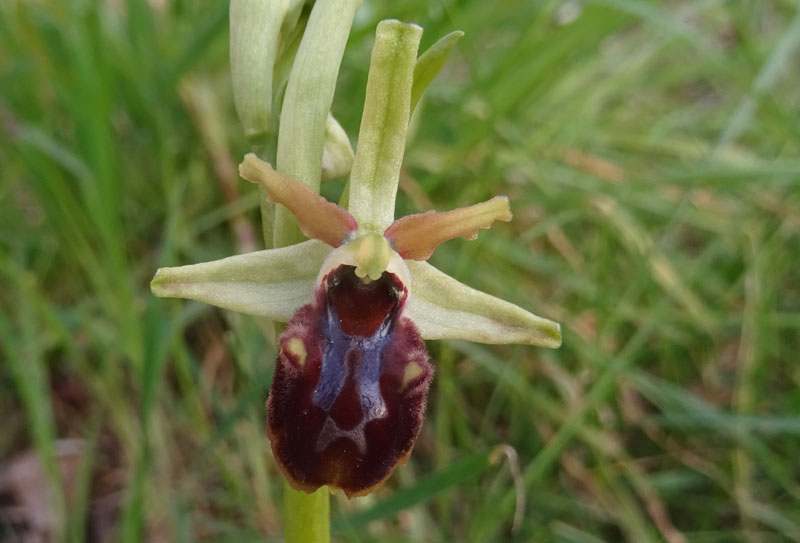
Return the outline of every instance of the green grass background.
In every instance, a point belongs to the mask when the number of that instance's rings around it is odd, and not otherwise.
[[[563,323],[564,345],[560,350],[441,341],[428,343],[437,371],[426,422],[411,459],[376,494],[351,501],[335,495],[332,506],[333,536],[339,541],[783,542],[800,540],[800,123],[800,4],[795,0],[547,1],[415,0],[366,2],[357,15],[332,108],[355,143],[376,21],[391,17],[424,25],[423,48],[455,28],[466,32],[445,70],[425,94],[407,150],[397,214],[454,207],[509,194],[515,218],[472,241],[452,241],[439,249],[431,262],[463,281]],[[115,541],[280,541],[282,482],[265,439],[265,401],[275,354],[257,320],[196,303],[153,298],[147,285],[157,267],[206,261],[247,250],[260,240],[256,190],[235,177],[235,165],[247,150],[229,91],[227,1],[2,1],[0,14],[0,460],[30,448],[39,452],[51,477],[56,471],[55,438],[85,439],[77,492],[67,507],[69,541],[83,541],[92,534],[87,518],[104,496],[117,504]],[[322,190],[334,200],[344,184],[338,180]],[[7,525],[0,537],[16,540]]]

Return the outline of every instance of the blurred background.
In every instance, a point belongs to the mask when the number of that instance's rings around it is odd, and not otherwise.
[[[431,262],[460,280],[562,323],[565,345],[559,350],[436,341],[428,343],[437,370],[424,427],[410,460],[377,493],[351,501],[334,495],[331,518],[336,541],[774,542],[800,541],[800,92],[800,5],[796,0],[698,1],[367,0],[357,14],[332,109],[355,144],[375,24],[384,17],[416,22],[424,26],[423,49],[455,28],[467,32],[419,107],[405,161],[397,214],[449,209],[507,193],[515,220],[481,233],[477,241],[452,240],[437,251]],[[0,11],[0,542],[281,541],[282,479],[268,451],[264,406],[276,355],[257,319],[192,302],[155,299],[148,283],[157,267],[205,261],[261,247],[256,188],[237,179],[236,165],[248,148],[234,110],[229,81],[227,1],[3,0]],[[324,195],[336,200],[344,185],[341,179],[324,186]]]

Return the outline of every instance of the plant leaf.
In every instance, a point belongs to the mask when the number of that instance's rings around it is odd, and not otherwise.
[[[452,50],[457,42],[464,34],[461,30],[452,32],[441,38],[422,54],[417,60],[414,69],[412,90],[411,95],[410,110],[413,111],[426,88],[440,72],[444,66]]]
[[[336,1],[314,2],[289,75],[281,109],[275,164],[275,169],[293,179],[307,185],[314,193],[319,193],[327,124],[343,54],[355,13],[362,0],[340,0]],[[294,220],[286,209],[276,206],[273,230],[273,239],[276,246],[284,246],[304,240]]]
[[[273,68],[279,48],[280,30],[285,23],[289,23],[302,7],[304,0],[292,0],[285,2],[265,2],[258,0],[232,0],[229,13],[230,25],[230,47],[231,75],[235,106],[249,142],[256,147],[263,146],[265,141],[270,137],[273,100]]]

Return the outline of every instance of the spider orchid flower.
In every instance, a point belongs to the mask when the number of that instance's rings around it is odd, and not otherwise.
[[[265,188],[269,199],[288,208],[309,240],[285,247],[239,255],[212,262],[158,270],[151,287],[157,296],[195,299],[232,310],[289,322],[279,340],[280,351],[268,401],[268,433],[276,461],[294,488],[311,492],[324,485],[343,490],[350,497],[367,494],[387,479],[395,466],[405,463],[420,430],[433,371],[423,339],[455,338],[487,343],[520,343],[555,348],[561,344],[559,325],[457,281],[426,262],[438,245],[455,237],[476,238],[479,229],[487,228],[496,220],[511,220],[508,198],[499,197],[468,207],[445,212],[430,211],[394,220],[395,195],[412,95],[410,69],[399,69],[389,47],[382,59],[376,45],[357,152],[351,173],[348,210],[325,200],[305,185],[282,174],[252,154],[247,154],[239,168],[240,176]],[[401,82],[388,77],[375,83],[373,75],[376,65],[386,73],[406,72]],[[394,93],[395,107],[387,108],[380,94]]]

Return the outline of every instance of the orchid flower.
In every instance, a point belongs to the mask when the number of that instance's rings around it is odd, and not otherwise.
[[[359,140],[350,176],[348,210],[331,203],[300,182],[287,177],[253,154],[246,155],[239,168],[240,176],[263,187],[270,201],[287,207],[309,240],[285,247],[239,255],[212,262],[158,270],[151,287],[157,296],[195,299],[225,308],[288,323],[278,341],[280,349],[268,403],[268,434],[277,463],[295,489],[312,492],[324,485],[342,489],[349,497],[367,494],[387,479],[394,467],[406,461],[422,425],[428,389],[434,372],[423,339],[463,339],[486,343],[518,343],[556,348],[561,344],[559,325],[491,295],[473,289],[426,263],[438,244],[457,237],[473,239],[496,220],[511,221],[509,200],[500,196],[472,206],[445,212],[430,211],[394,220],[395,200],[409,115],[419,94],[414,94],[416,49],[421,28],[395,22],[378,28],[392,36],[375,43]],[[413,47],[412,56],[396,53]]]

